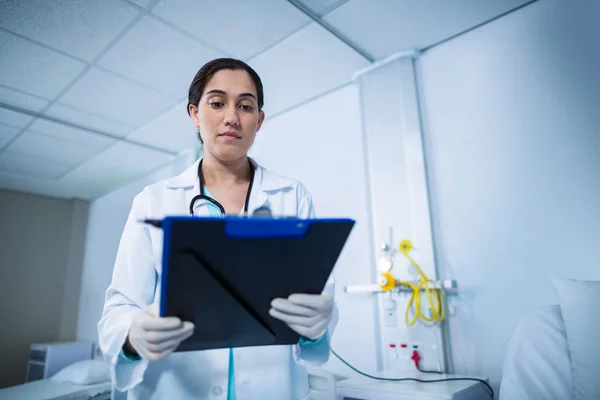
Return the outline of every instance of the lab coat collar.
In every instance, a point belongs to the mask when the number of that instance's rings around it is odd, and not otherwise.
[[[293,181],[284,177],[278,175],[264,168],[251,158],[249,158],[252,165],[255,169],[254,187],[258,186],[262,192],[268,192],[282,190],[293,186]],[[195,189],[194,191],[199,193],[198,165],[201,159],[201,158],[193,162],[195,163],[179,175],[166,180],[166,188],[171,189]]]

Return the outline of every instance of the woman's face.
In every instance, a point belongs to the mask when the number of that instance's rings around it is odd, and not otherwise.
[[[194,123],[199,129],[206,150],[222,161],[235,161],[246,156],[255,139],[264,119],[264,112],[258,110],[257,92],[254,84],[249,74],[243,70],[234,70],[224,69],[215,73],[206,85],[202,96],[197,107],[190,105],[190,113]]]

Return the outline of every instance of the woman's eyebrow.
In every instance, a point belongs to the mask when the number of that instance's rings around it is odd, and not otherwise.
[[[206,95],[213,94],[217,94],[225,96],[227,96],[227,94],[225,91],[218,89],[214,89],[209,91],[208,91],[204,94]],[[256,100],[257,100],[256,96],[252,93],[251,92],[247,92],[239,95],[238,97],[250,97]]]
[[[226,96],[228,94],[225,91],[217,89],[213,89],[213,90],[208,91],[204,94],[206,95],[213,94],[218,94]]]
[[[247,92],[245,93],[243,93],[238,96],[241,97],[250,97],[255,99],[256,101],[256,97],[253,93]]]

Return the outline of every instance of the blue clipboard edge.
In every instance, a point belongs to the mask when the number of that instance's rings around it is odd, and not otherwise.
[[[212,217],[184,216],[168,216],[161,220],[161,226],[163,230],[163,246],[161,280],[159,313],[161,317],[165,317],[166,307],[166,302],[162,299],[166,299],[169,268],[169,256],[171,249],[170,240],[165,240],[171,237],[173,222],[190,221],[212,221],[226,220],[226,233],[231,236],[242,238],[273,237],[295,237],[304,236],[312,223],[351,223],[356,224],[355,220],[348,218],[319,218],[311,219],[289,218],[259,218],[233,217],[226,217],[219,219]]]

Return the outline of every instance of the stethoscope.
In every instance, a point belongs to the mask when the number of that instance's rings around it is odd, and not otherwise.
[[[224,208],[218,201],[211,197],[206,195],[204,188],[204,183],[202,171],[202,160],[200,160],[198,167],[198,173],[200,189],[200,194],[195,196],[191,201],[189,207],[190,215],[194,216],[194,207],[195,203],[199,200],[204,200],[214,205],[219,209],[223,216],[225,216],[226,212]],[[249,202],[253,184],[254,179],[255,171],[252,164],[248,158],[248,160],[250,165],[251,175],[247,193],[244,206],[244,215],[247,216],[248,212]]]

